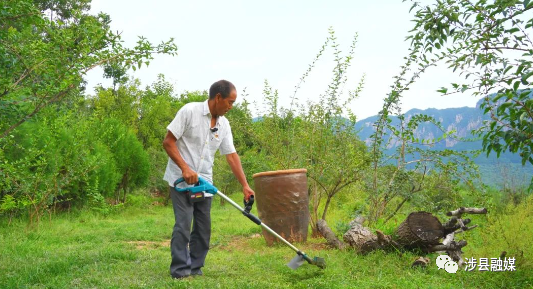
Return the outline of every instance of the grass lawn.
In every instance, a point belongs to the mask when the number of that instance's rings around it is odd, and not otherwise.
[[[217,196],[212,209],[213,228],[211,249],[207,257],[203,276],[178,280],[171,279],[169,275],[170,250],[169,245],[173,223],[172,206],[145,205],[126,207],[119,212],[104,216],[88,211],[60,214],[53,217],[51,222],[44,218],[38,228],[28,228],[25,220],[16,220],[10,224],[5,219],[0,221],[0,288],[7,288],[455,288],[533,288],[533,270],[518,267],[516,272],[468,272],[461,270],[454,274],[439,270],[435,264],[435,255],[431,255],[432,263],[427,269],[409,267],[417,256],[411,253],[387,252],[378,251],[364,256],[358,255],[352,250],[341,251],[327,248],[323,239],[309,239],[307,244],[295,244],[311,256],[319,256],[326,259],[327,268],[323,270],[306,264],[293,271],[285,265],[295,254],[289,247],[278,245],[269,248],[260,234],[260,227],[251,222],[228,204],[220,206]],[[468,257],[468,247],[482,246],[482,238],[473,236],[473,240],[465,249],[465,257]],[[240,195],[232,195],[233,200],[240,200]]]

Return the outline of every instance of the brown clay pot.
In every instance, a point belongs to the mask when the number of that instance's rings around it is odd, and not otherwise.
[[[284,238],[290,242],[305,242],[307,238],[309,219],[309,204],[306,169],[292,169],[290,170],[285,170],[262,172],[253,175],[255,186],[256,199],[259,218],[268,226]],[[263,235],[268,245],[271,245],[279,240],[263,228]]]

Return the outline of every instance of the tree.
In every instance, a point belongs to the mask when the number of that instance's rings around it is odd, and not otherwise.
[[[144,90],[141,95],[140,102],[140,117],[138,123],[138,137],[142,142],[145,148],[154,148],[166,154],[161,148],[161,143],[166,133],[166,127],[172,120],[175,116],[177,111],[185,104],[175,96],[174,88],[172,84],[168,82],[161,73],[155,82]]]
[[[481,107],[490,118],[477,133],[483,137],[483,150],[488,154],[495,151],[498,157],[501,152],[509,151],[520,155],[523,166],[527,162],[533,164],[533,101],[530,87],[533,82],[533,42],[530,35],[533,30],[533,17],[529,11],[533,9],[533,3],[528,0],[520,1],[515,0],[477,1],[463,0],[457,1],[439,0],[432,4],[426,6],[413,2],[415,25],[407,39],[411,39],[411,48],[423,53],[417,62],[421,65],[435,64],[444,61],[453,72],[464,76],[464,83],[452,83],[451,88],[443,87],[438,91],[445,95],[453,93],[472,91],[473,95],[485,97]],[[533,189],[533,177],[529,189]]]
[[[336,38],[334,30],[330,28],[328,37],[315,58],[304,73],[296,87],[292,98],[291,105],[288,109],[278,108],[278,91],[274,90],[265,81],[264,97],[266,110],[260,121],[254,123],[254,129],[248,132],[258,145],[258,149],[273,169],[308,168],[310,198],[312,203],[311,226],[314,234],[319,233],[317,224],[319,219],[325,220],[332,200],[341,192],[360,182],[363,178],[363,173],[369,163],[369,159],[366,146],[358,137],[354,127],[357,117],[348,109],[349,105],[359,94],[363,87],[364,77],[360,81],[355,89],[345,94],[343,90],[348,80],[347,72],[351,64],[357,40],[356,34],[347,53],[343,55]],[[319,102],[312,102],[308,100],[301,105],[296,97],[298,90],[312,70],[327,47],[333,49],[334,63],[331,81],[323,93]]]
[[[145,185],[149,176],[149,157],[146,151],[144,151],[141,142],[136,138],[136,134],[127,126],[120,121],[112,118],[107,118],[101,123],[95,123],[98,139],[104,143],[109,149],[112,154],[120,180],[115,192],[115,199],[116,203],[125,202],[128,192],[130,192],[132,187]]]
[[[432,150],[433,145],[441,141],[458,138],[454,130],[445,130],[437,120],[430,116],[424,115],[407,116],[402,112],[401,101],[404,92],[408,90],[429,68],[435,66],[447,56],[453,57],[458,55],[458,51],[453,49],[446,50],[441,53],[432,53],[433,49],[437,50],[443,48],[446,37],[435,40],[437,32],[424,30],[435,26],[435,30],[442,31],[449,29],[433,22],[440,17],[435,14],[433,8],[425,7],[416,12],[426,17],[427,23],[421,24],[417,22],[408,39],[413,40],[399,74],[395,77],[389,93],[384,100],[383,106],[378,115],[378,119],[374,124],[374,132],[371,137],[372,171],[368,177],[367,186],[372,193],[369,197],[370,201],[368,212],[371,224],[386,215],[385,222],[389,220],[408,202],[419,203],[427,191],[427,187],[435,177],[429,174],[442,174],[450,181],[463,180],[467,185],[472,185],[472,180],[478,177],[477,167],[472,160],[472,156],[476,156],[477,152],[469,152],[449,150]],[[417,136],[418,130],[427,125],[435,126],[443,133],[432,139],[422,139]],[[455,1],[437,1],[438,5],[455,5]],[[394,147],[394,153],[389,157],[385,152]],[[412,9],[422,7],[419,3],[414,2]],[[398,122],[394,123],[391,116],[397,116]],[[448,13],[452,18],[458,16],[452,13]]]
[[[177,48],[172,39],[157,45],[153,45],[141,36],[134,48],[123,47],[120,34],[112,32],[109,25],[111,21],[108,15],[101,13],[97,15],[88,14],[89,0],[62,0],[58,1],[44,0],[35,1],[27,0],[2,1],[0,8],[0,88],[0,140],[13,130],[51,104],[73,97],[84,85],[83,77],[90,70],[98,66],[106,64],[135,69],[140,68],[142,64],[148,65],[154,54],[161,53],[175,55]]]
[[[450,181],[461,180],[468,184],[477,176],[477,168],[471,159],[469,152],[450,150],[434,150],[433,146],[437,143],[449,139],[458,139],[454,130],[445,130],[437,120],[430,116],[421,114],[407,116],[402,112],[398,104],[401,96],[400,92],[408,88],[409,83],[405,84],[400,81],[397,81],[391,94],[385,99],[382,111],[379,114],[378,119],[374,125],[376,129],[372,137],[372,171],[367,177],[367,189],[372,192],[369,196],[368,222],[373,223],[385,216],[384,223],[388,221],[398,213],[406,203],[421,203],[427,193],[427,187],[435,177],[430,174],[447,176]],[[436,126],[442,134],[432,139],[422,139],[417,137],[418,131],[424,129],[424,125]],[[391,113],[397,115],[398,123],[393,123],[390,117]],[[383,152],[393,149],[392,154],[388,155]],[[453,194],[452,190],[448,190],[448,194]]]
[[[143,91],[139,88],[140,84],[140,80],[132,80],[119,86],[118,89],[98,87],[96,89],[96,96],[88,98],[87,101],[96,116],[102,120],[109,118],[114,118],[118,120],[123,124],[129,127],[133,131],[137,134],[140,117],[140,101]]]

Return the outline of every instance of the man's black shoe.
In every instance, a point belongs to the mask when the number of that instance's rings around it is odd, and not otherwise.
[[[203,274],[204,273],[200,270],[202,269],[193,269],[191,272],[191,276],[202,276]]]

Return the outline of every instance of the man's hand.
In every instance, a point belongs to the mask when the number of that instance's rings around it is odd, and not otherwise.
[[[243,191],[244,197],[246,201],[249,201],[250,196],[255,195],[255,193],[249,186],[245,186],[244,188],[243,186]]]
[[[182,175],[185,180],[187,184],[192,185],[198,183],[198,177],[197,173],[190,169],[189,169],[182,171]]]

